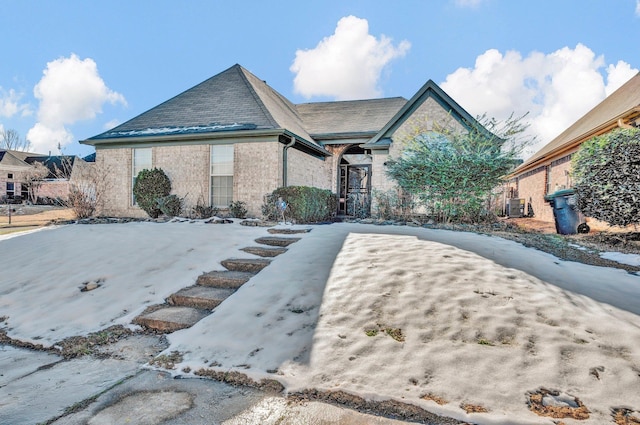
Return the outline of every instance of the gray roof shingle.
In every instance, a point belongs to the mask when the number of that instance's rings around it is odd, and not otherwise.
[[[308,141],[312,140],[302,125],[302,121],[291,103],[261,80],[238,64],[218,74],[128,121],[106,132],[88,139],[97,140],[127,137],[235,130],[260,129],[287,129]]]
[[[376,133],[406,104],[407,100],[401,97],[348,101],[322,102],[298,104],[296,108],[308,132],[315,137],[343,133]]]

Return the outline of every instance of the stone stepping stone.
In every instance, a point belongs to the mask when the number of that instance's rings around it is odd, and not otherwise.
[[[256,243],[272,246],[285,247],[300,240],[300,238],[293,238],[281,237],[272,236],[268,237],[262,237],[255,240]]]
[[[287,249],[282,247],[247,247],[240,250],[255,255],[262,257],[275,257],[287,251]]]
[[[191,307],[199,309],[206,309],[211,310],[218,306],[223,301],[235,292],[235,289],[231,288],[219,288],[203,286],[194,286],[185,288],[170,296],[167,301],[173,305]]]
[[[266,230],[271,234],[286,234],[284,235],[297,234],[308,233],[312,230],[310,228],[302,229],[298,229],[276,228],[270,228]]]
[[[227,271],[212,271],[199,276],[196,283],[197,285],[220,288],[230,288],[237,289],[245,283],[252,277],[253,277],[255,273],[232,271]]]
[[[221,264],[230,271],[237,271],[242,272],[257,273],[270,264],[271,260],[261,258],[259,259],[229,259],[221,261]]]
[[[191,327],[200,320],[210,314],[211,311],[181,306],[168,306],[139,316],[134,319],[133,323],[137,324],[146,328],[162,332],[168,333]]]

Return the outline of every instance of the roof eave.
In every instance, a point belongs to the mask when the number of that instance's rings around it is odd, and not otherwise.
[[[276,136],[282,134],[284,130],[280,129],[261,129],[257,130],[220,131],[204,133],[187,133],[168,135],[135,136],[97,139],[92,138],[79,141],[79,143],[94,146],[108,146],[123,145],[138,144],[178,142],[190,140],[203,140],[251,137]]]
[[[585,141],[613,130],[619,126],[618,123],[621,119],[634,120],[640,116],[640,105],[629,110],[612,118],[604,123],[556,148],[535,159],[530,162],[526,162],[512,172],[509,176],[511,178],[535,168],[539,167],[560,154],[568,152],[576,148]]]

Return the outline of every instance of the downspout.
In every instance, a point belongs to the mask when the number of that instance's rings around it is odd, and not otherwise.
[[[290,136],[291,141],[283,147],[283,162],[282,185],[283,187],[287,187],[287,180],[288,158],[288,149],[293,146],[295,145],[296,140],[294,136]]]

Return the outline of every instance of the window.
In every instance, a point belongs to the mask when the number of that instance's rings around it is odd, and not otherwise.
[[[11,199],[14,197],[15,191],[14,183],[12,182],[6,182],[6,196]]]
[[[132,191],[138,174],[143,170],[152,168],[152,148],[133,148],[132,169]],[[135,198],[132,193],[132,205],[136,205]]]
[[[8,177],[6,178],[10,179],[13,179],[13,174],[12,173],[8,173]]]
[[[211,147],[211,205],[215,207],[228,207],[233,200],[233,179],[234,157],[234,145],[215,145]]]

